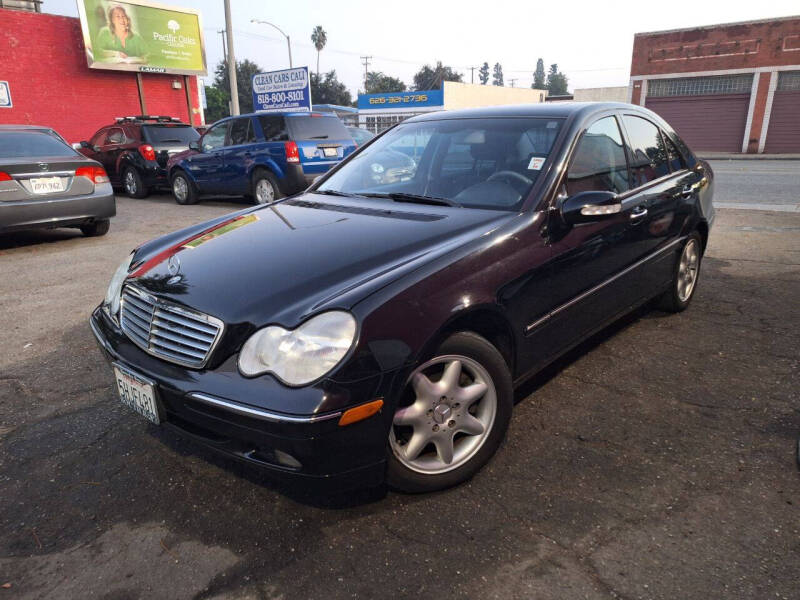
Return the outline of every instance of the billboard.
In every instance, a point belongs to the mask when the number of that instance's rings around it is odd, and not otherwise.
[[[359,94],[357,105],[360,110],[373,109],[416,108],[420,107],[443,106],[444,102],[444,97],[442,88],[435,90],[431,90],[407,92],[399,92],[372,94]]]
[[[144,0],[117,1],[101,0],[77,0],[88,66],[95,69],[100,69],[194,75],[206,75],[207,71],[200,13],[192,9],[154,4]]]
[[[311,111],[310,81],[307,67],[300,67],[283,70],[257,74],[252,77],[254,111]]]

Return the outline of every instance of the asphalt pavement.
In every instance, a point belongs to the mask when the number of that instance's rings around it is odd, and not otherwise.
[[[469,483],[441,493],[413,496],[388,492],[318,497],[268,481],[258,472],[220,457],[147,423],[115,399],[110,369],[98,350],[87,323],[117,265],[140,241],[244,206],[236,200],[179,207],[166,195],[142,200],[118,199],[118,214],[107,237],[89,239],[67,230],[0,236],[0,598],[208,599],[315,598],[613,598],[636,599],[719,598],[798,599],[800,576],[800,477],[794,457],[800,426],[798,355],[800,340],[800,213],[719,209],[691,308],[676,316],[645,308],[612,326],[520,388],[507,441],[490,464]],[[741,165],[715,164],[718,204],[736,203],[797,204],[796,175],[771,162],[744,161]]]
[[[723,208],[732,208],[800,213],[800,160],[709,160],[715,175],[716,188],[715,193],[715,204]]]

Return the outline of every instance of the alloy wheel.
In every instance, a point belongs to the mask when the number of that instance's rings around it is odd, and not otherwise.
[[[259,204],[265,204],[274,201],[275,197],[275,191],[272,185],[268,179],[263,178],[257,181],[255,189],[255,198]]]
[[[125,173],[124,183],[125,189],[128,194],[132,196],[136,194],[137,190],[137,186],[136,181],[134,174],[129,168]]]
[[[185,201],[188,196],[188,185],[185,179],[180,176],[176,176],[173,181],[173,192],[176,198],[181,201]]]
[[[698,242],[694,239],[690,239],[684,247],[681,256],[678,269],[677,286],[677,295],[681,302],[685,302],[690,298],[697,279],[700,255]]]
[[[400,407],[395,412],[389,440],[393,452],[399,461],[411,470],[428,475],[449,472],[465,464],[480,450],[491,432],[497,412],[497,393],[491,377],[486,369],[476,361],[465,356],[448,355],[437,357],[421,365],[413,372],[406,385],[406,398],[411,403]]]

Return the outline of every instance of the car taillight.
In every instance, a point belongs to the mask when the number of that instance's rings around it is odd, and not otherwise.
[[[9,174],[4,172],[0,172],[0,181],[10,181],[13,179],[12,178]]]
[[[105,183],[109,183],[109,178],[105,170],[99,167],[81,167],[75,170],[75,177],[86,177],[96,184]]]
[[[138,150],[145,160],[152,160],[152,161],[156,160],[156,157],[154,149],[150,144],[144,144],[139,146]]]
[[[296,142],[289,142],[285,142],[285,149],[287,162],[292,163],[300,163],[299,152]]]

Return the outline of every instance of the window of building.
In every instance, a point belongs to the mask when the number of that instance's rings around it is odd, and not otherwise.
[[[719,76],[661,79],[653,79],[648,81],[647,88],[647,97],[657,97],[728,94],[751,93],[753,74],[744,74],[742,75]]]
[[[785,71],[783,72],[779,72],[776,91],[800,91],[800,71]]]

